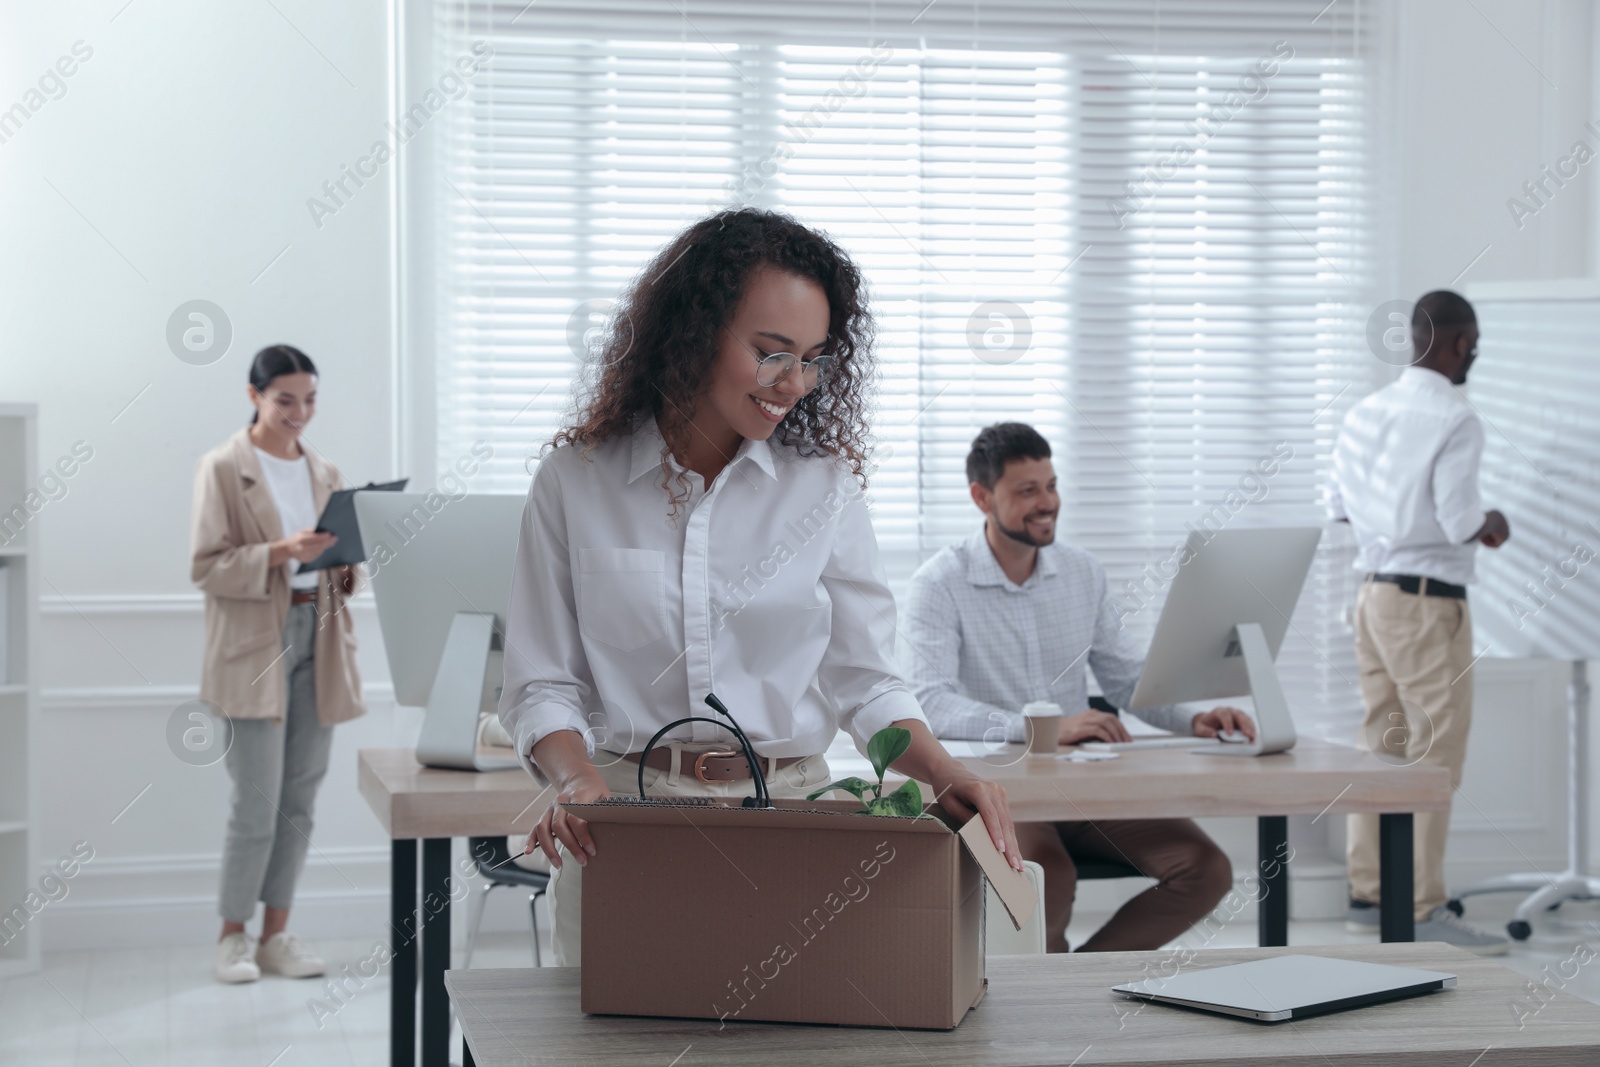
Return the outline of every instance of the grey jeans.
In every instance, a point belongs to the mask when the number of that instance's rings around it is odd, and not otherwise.
[[[318,720],[314,682],[313,645],[317,621],[315,602],[292,605],[284,626],[281,668],[286,672],[288,697],[285,717],[279,720],[248,719],[230,720],[231,741],[224,760],[233,784],[231,809],[223,855],[218,911],[224,920],[243,923],[251,920],[258,900],[270,907],[289,909],[310,842],[315,795],[327,771],[333,730]]]

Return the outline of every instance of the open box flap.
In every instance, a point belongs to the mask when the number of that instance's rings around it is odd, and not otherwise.
[[[1038,903],[1037,894],[1027,876],[1011,867],[1002,853],[996,850],[993,840],[980,815],[974,815],[961,829],[958,835],[969,852],[978,863],[1004,906],[1016,929],[1020,930],[1031,918]]]

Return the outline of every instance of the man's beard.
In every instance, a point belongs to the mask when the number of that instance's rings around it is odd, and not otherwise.
[[[1041,547],[1053,543],[1054,534],[1053,529],[1051,535],[1045,540],[1037,539],[1027,531],[1025,526],[1014,530],[1006,527],[996,516],[994,520],[997,530],[1007,537],[1019,543],[1035,547]]]

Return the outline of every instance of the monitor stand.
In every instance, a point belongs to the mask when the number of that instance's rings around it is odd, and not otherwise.
[[[425,766],[476,771],[500,770],[520,766],[515,756],[485,755],[478,750],[479,714],[484,702],[485,681],[495,642],[494,615],[462,612],[454,616],[440,659],[416,747],[416,760]]]
[[[1294,746],[1297,736],[1271,653],[1261,626],[1256,623],[1238,624],[1234,630],[1234,645],[1227,653],[1243,657],[1255,712],[1258,740],[1253,744],[1218,744],[1190,750],[1209,755],[1240,756],[1263,755],[1286,751]]]

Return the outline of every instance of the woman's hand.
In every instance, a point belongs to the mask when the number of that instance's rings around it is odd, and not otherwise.
[[[318,532],[312,529],[303,529],[270,545],[269,554],[269,565],[278,566],[292,558],[303,563],[311,562],[338,541],[337,536],[331,533]]]
[[[531,853],[536,845],[544,852],[553,867],[560,867],[562,862],[556,847],[557,841],[564,845],[580,866],[585,865],[588,857],[595,855],[595,847],[586,821],[566,813],[562,805],[568,803],[588,803],[610,796],[609,790],[596,772],[591,779],[582,779],[569,783],[561,788],[554,803],[547,810],[530,834],[524,852]]]
[[[969,819],[975,813],[982,817],[997,850],[1003,854],[1011,867],[1019,872],[1023,870],[1023,861],[1004,788],[995,782],[979,777],[951,757],[946,768],[939,769],[929,780],[939,804],[947,812],[963,820]]]
[[[1018,872],[1023,871],[1023,861],[1004,788],[998,784],[975,774],[948,753],[923,722],[916,720],[899,720],[891,724],[908,730],[912,735],[912,743],[904,755],[893,764],[894,769],[933,787],[936,800],[944,811],[962,820],[970,819],[974,814],[981,816],[996,848]]]
[[[564,812],[563,804],[590,803],[611,795],[602,777],[588,757],[583,737],[574,730],[563,729],[550,734],[534,745],[531,754],[534,761],[557,788],[556,800],[544,814],[529,835],[523,852],[531,854],[536,844],[545,854],[554,869],[563,865],[556,847],[559,841],[582,867],[596,851],[586,821]]]

